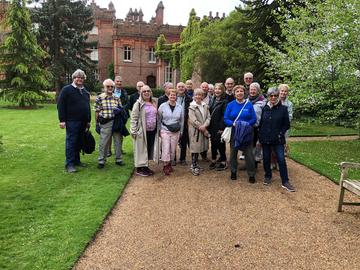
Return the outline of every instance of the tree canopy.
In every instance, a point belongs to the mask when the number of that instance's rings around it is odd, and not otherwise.
[[[0,46],[0,73],[3,73],[3,80],[0,80],[0,96],[10,101],[18,103],[22,107],[28,105],[35,105],[38,100],[45,96],[43,90],[47,90],[49,86],[49,81],[51,78],[50,73],[42,68],[42,65],[47,56],[46,52],[38,45],[33,29],[28,8],[27,9],[25,0],[12,0],[7,11],[5,22],[6,29],[10,29],[10,32],[5,36],[5,40]]]
[[[78,68],[83,69],[87,74],[89,80],[94,71],[94,64],[88,56],[91,47],[96,45],[87,41],[87,33],[91,31],[94,24],[92,11],[90,7],[86,5],[87,1],[55,0],[49,0],[45,1],[41,1],[41,6],[33,9],[33,22],[38,25],[38,40],[42,47],[47,51],[50,57],[46,62],[55,78],[55,82],[54,89],[59,92],[61,86],[66,79],[66,75],[68,75]]]
[[[284,40],[278,49],[267,45],[262,47],[263,59],[271,64],[266,70],[273,83],[278,83],[280,79],[289,83],[292,88],[292,98],[297,106],[299,112],[318,116],[328,121],[337,121],[341,120],[353,124],[360,118],[360,48],[357,44],[360,44],[360,2],[356,0],[349,0],[345,2],[340,0],[329,0],[327,1],[310,2],[305,6],[294,10],[294,16],[285,20],[280,18],[282,33]]]

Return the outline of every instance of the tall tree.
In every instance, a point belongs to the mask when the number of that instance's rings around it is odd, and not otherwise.
[[[259,43],[267,45],[278,49],[285,38],[282,34],[280,23],[278,19],[280,15],[286,14],[289,18],[293,16],[292,10],[300,6],[303,6],[306,0],[275,0],[271,1],[267,0],[239,0],[244,4],[244,8],[240,7],[236,9],[245,16],[238,30],[242,36],[246,37],[240,49],[243,53],[248,53],[249,57],[242,60],[242,65],[246,67],[246,69],[254,74],[256,80],[265,82],[271,80],[266,75],[265,70],[267,66],[267,62],[262,60]]]
[[[88,56],[90,49],[95,44],[87,42],[87,33],[92,30],[94,24],[92,11],[90,7],[86,5],[87,1],[83,0],[71,1],[73,0],[44,0],[39,8],[35,8],[33,14],[33,21],[38,24],[38,39],[41,45],[49,54],[50,58],[47,63],[55,78],[54,88],[58,93],[66,80],[66,76],[72,73],[75,69],[80,68],[86,71],[89,77],[94,69],[94,64]]]
[[[10,101],[18,103],[22,107],[26,105],[35,105],[40,98],[46,96],[43,91],[48,89],[49,85],[50,73],[42,68],[42,63],[47,55],[37,43],[36,37],[33,31],[29,11],[24,0],[11,0],[5,20],[5,27],[10,30],[0,48],[0,73],[3,73],[3,80],[0,80],[0,96]]]

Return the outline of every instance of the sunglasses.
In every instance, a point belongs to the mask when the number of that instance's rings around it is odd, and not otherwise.
[[[141,92],[145,93],[150,93],[152,91],[148,90],[145,90]]]
[[[106,88],[114,88],[114,86],[108,85],[107,84]]]

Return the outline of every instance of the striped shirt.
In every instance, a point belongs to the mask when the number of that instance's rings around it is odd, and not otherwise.
[[[118,107],[121,107],[121,103],[119,99],[119,98],[113,96],[109,96],[104,93],[98,95],[95,101],[94,108],[95,106],[95,111],[98,112],[100,116],[107,119],[111,119],[115,117],[113,110]]]

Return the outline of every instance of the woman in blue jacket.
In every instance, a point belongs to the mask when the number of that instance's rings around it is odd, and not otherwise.
[[[279,99],[279,90],[276,88],[269,88],[267,95],[269,100],[263,109],[259,127],[259,140],[262,145],[263,153],[263,165],[265,172],[264,185],[271,185],[272,173],[270,165],[271,161],[271,150],[275,153],[279,166],[280,175],[282,182],[282,187],[291,192],[295,191],[294,187],[289,183],[287,167],[284,153],[285,137],[286,131],[290,128],[290,124],[288,110],[286,106],[282,105]]]
[[[227,127],[233,126],[232,131],[230,145],[230,158],[231,176],[231,180],[237,180],[237,157],[238,151],[235,147],[234,139],[235,123],[236,118],[238,118],[237,121],[243,121],[248,123],[248,125],[253,126],[256,122],[256,114],[254,109],[252,103],[245,99],[245,87],[241,85],[236,85],[233,89],[235,100],[231,101],[227,106],[224,115],[224,122]],[[252,143],[250,143],[243,151],[245,158],[246,169],[248,174],[250,183],[255,183],[255,175],[256,171],[255,166],[255,161],[253,151]],[[240,116],[238,116],[240,112]]]

